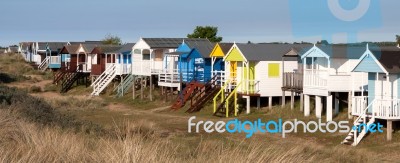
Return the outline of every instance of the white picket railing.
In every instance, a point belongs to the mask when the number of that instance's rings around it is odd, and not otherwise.
[[[368,103],[367,99],[369,98],[365,96],[357,96],[352,98],[352,113],[353,115],[357,115],[358,116],[362,114],[364,109],[367,107]]]
[[[215,77],[213,76],[218,76],[216,79],[218,84],[222,87],[224,85],[225,79],[225,71],[212,71],[212,76],[211,78]]]
[[[151,66],[151,61],[144,60],[142,61],[136,61],[132,63],[132,72],[133,74],[142,75],[150,75],[152,71]]]
[[[383,119],[400,119],[400,106],[399,108],[400,103],[400,99],[376,99],[372,105],[372,113],[376,118]]]
[[[317,70],[307,69],[305,70],[304,71],[304,86],[317,87],[327,87],[328,70]]]
[[[50,64],[61,64],[61,56],[50,56]]]
[[[169,69],[160,71],[158,75],[159,75],[159,82],[166,83],[180,83],[180,76],[179,71],[178,69],[168,70]]]
[[[131,65],[133,64],[117,64],[117,69],[120,74],[130,74],[131,72]]]
[[[259,93],[260,90],[259,85],[260,81],[256,80],[242,80],[241,88],[239,92],[246,94],[255,94]]]
[[[400,99],[375,99],[370,105],[371,109],[370,109],[372,114],[375,118],[382,119],[400,119]],[[362,96],[358,97],[353,97],[352,100],[352,114],[358,116],[362,115],[364,111],[364,110],[368,105],[368,97]]]

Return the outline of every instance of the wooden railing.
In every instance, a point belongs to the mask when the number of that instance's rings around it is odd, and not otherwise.
[[[50,56],[50,64],[61,64],[61,56]]]
[[[374,118],[385,119],[396,119],[396,120],[400,119],[400,106],[399,108],[400,103],[400,99],[377,99],[373,102],[372,107],[372,114],[376,117]]]
[[[230,82],[231,83],[229,79],[228,82],[227,80],[223,86],[222,86],[220,91],[214,96],[213,101],[213,105],[214,111],[212,112],[216,113],[217,109],[217,100],[219,96],[220,102],[220,103],[224,103],[223,102],[225,99],[226,86],[227,88]]]
[[[308,70],[304,70],[304,86],[315,87],[327,87],[327,85],[328,71],[324,70],[318,70],[306,69]]]
[[[151,61],[144,60],[142,61],[134,61],[132,64],[132,70],[133,74],[146,74],[150,75],[154,70],[151,69]]]
[[[245,94],[249,95],[252,94],[258,94],[260,91],[259,85],[260,81],[256,80],[242,80],[241,83],[242,83],[240,88],[241,88],[239,92]]]
[[[283,74],[283,88],[289,89],[293,89],[302,90],[303,88],[303,74],[295,72],[287,72]]]
[[[225,71],[212,71],[212,77],[213,79],[216,75],[217,77],[215,79],[217,84],[221,86],[221,88],[224,84],[225,78]]]
[[[374,99],[372,103],[368,105],[368,97],[364,96],[359,96],[361,97],[353,97],[352,100],[352,114],[358,116],[362,115],[364,113],[364,109],[368,106],[369,107],[368,111],[376,118],[380,119],[384,119],[399,120],[400,118],[400,99]]]
[[[225,100],[226,100],[225,105],[226,117],[229,117],[230,107],[229,109],[230,105],[230,100],[233,96],[233,99],[234,97],[233,102],[234,116],[237,116],[238,112],[238,104],[237,106],[238,97],[237,92],[238,94],[238,89],[242,83],[241,81],[234,90],[229,94]]]
[[[159,73],[159,82],[168,83],[180,83],[179,71],[176,69],[172,69],[174,70],[164,70]]]
[[[116,67],[116,71],[118,75],[126,74],[130,74],[131,72],[131,65],[133,64],[118,64],[117,62]]]
[[[363,114],[363,110],[367,107],[368,103],[368,97],[364,96],[357,96],[352,98],[352,115],[354,115],[358,116]]]

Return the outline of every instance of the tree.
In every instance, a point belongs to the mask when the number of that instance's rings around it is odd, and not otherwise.
[[[187,37],[190,38],[207,38],[212,42],[220,42],[222,41],[222,37],[217,36],[218,28],[219,27],[207,26],[196,26],[192,34],[188,34]]]
[[[396,38],[397,44],[400,44],[400,35],[396,35]]]
[[[320,40],[322,41],[318,41],[317,44],[329,45],[329,42],[326,40]]]
[[[115,35],[107,34],[103,40],[102,39],[103,44],[110,45],[121,45],[122,43],[122,42],[121,38]]]

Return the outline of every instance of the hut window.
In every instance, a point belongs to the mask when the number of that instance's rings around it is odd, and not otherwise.
[[[143,60],[150,60],[150,54],[143,54]]]
[[[139,49],[134,49],[134,54],[141,54],[141,50]]]
[[[92,64],[97,64],[97,59],[98,61],[97,56],[97,54],[95,54],[94,56],[93,54],[92,60]]]
[[[280,64],[278,63],[269,63],[268,66],[268,77],[271,78],[275,78],[280,77]]]
[[[155,53],[155,61],[162,61],[163,59],[163,50],[156,50]]]
[[[150,60],[150,50],[146,49],[142,51],[142,54],[143,60]]]

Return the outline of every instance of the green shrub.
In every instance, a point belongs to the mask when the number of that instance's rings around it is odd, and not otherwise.
[[[53,108],[46,102],[42,99],[32,96],[23,91],[16,88],[11,88],[4,86],[0,86],[0,109],[11,109],[17,112],[19,116],[28,120],[42,125],[59,127],[63,129],[70,129],[76,132],[81,132],[99,134],[105,134],[106,132],[102,127],[91,122],[78,120],[74,117],[70,115],[63,114]]]
[[[32,79],[28,76],[28,77],[23,75],[17,74],[4,73],[0,73],[0,83],[10,83],[20,81],[24,81]]]

